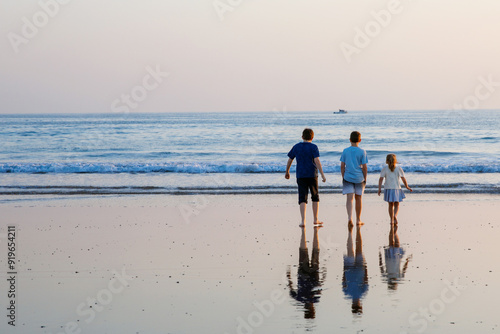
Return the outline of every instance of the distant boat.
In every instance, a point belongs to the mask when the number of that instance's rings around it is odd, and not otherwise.
[[[335,112],[332,113],[334,114],[348,114],[346,113],[348,112],[343,109],[339,109],[339,111]]]

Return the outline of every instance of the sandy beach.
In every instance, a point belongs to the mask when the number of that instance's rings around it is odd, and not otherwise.
[[[44,197],[3,198],[1,205],[0,263],[2,267],[1,292],[14,288],[15,298],[2,293],[1,302],[5,314],[0,325],[2,333],[330,333],[498,333],[498,318],[495,314],[495,299],[500,291],[500,266],[495,259],[494,250],[498,242],[500,223],[498,216],[499,195],[410,195],[401,206],[398,230],[391,234],[385,203],[373,193],[365,196],[363,215],[364,227],[348,232],[343,196],[336,194],[321,195],[320,216],[325,221],[324,228],[314,231],[310,209],[304,236],[312,273],[303,270],[304,256],[299,258],[302,229],[298,227],[299,217],[296,195],[103,196],[50,198]],[[15,275],[8,275],[7,226],[15,226]],[[9,325],[9,304],[15,304],[15,327]],[[319,249],[313,250],[316,231]]]

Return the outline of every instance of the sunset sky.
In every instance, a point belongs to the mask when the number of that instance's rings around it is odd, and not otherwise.
[[[399,1],[265,0],[106,0],[47,0],[41,1],[7,0],[0,7],[0,113],[63,113],[261,111],[281,110],[298,111],[347,109],[352,110],[428,110],[457,108],[468,109],[500,109],[500,0],[403,0]]]

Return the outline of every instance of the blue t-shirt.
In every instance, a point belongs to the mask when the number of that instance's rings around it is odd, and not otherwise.
[[[287,156],[291,159],[297,159],[296,176],[298,178],[306,178],[317,177],[317,169],[314,163],[314,159],[320,156],[319,153],[318,147],[314,144],[310,142],[302,142],[293,146]]]
[[[340,161],[345,163],[345,168],[344,179],[349,182],[354,183],[360,183],[364,181],[364,176],[361,167],[361,165],[369,163],[368,162],[366,151],[358,147],[354,146],[351,146],[345,149],[344,149],[340,159]]]
[[[367,279],[366,274],[366,263],[362,255],[357,255],[354,257],[344,256],[344,273],[343,290],[344,294],[350,297],[354,300],[361,299],[367,292],[369,288]]]

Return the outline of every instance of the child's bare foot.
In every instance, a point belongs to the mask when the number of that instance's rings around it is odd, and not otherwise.
[[[322,226],[323,224],[324,223],[318,220],[317,219],[314,223],[315,226]]]
[[[358,220],[356,224],[358,226],[363,226],[364,224],[362,221]]]
[[[348,227],[352,227],[353,226],[353,222],[354,221],[350,220],[348,222]]]
[[[397,217],[394,217],[394,225],[397,225],[398,223]]]
[[[298,225],[300,226],[299,227],[303,228],[306,226],[304,225],[306,224],[302,223]]]

